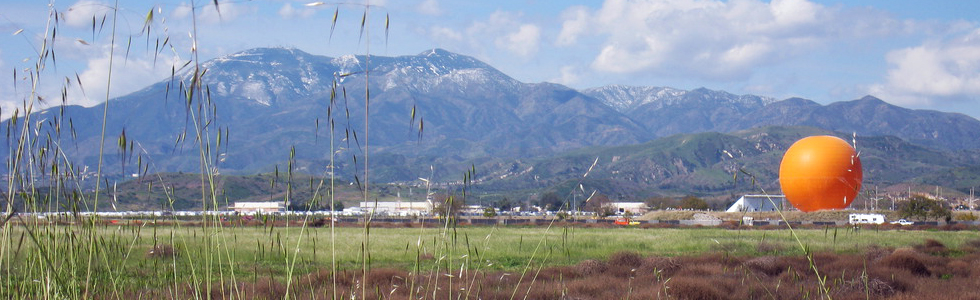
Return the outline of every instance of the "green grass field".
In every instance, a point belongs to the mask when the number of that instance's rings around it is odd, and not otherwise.
[[[617,252],[635,252],[645,256],[692,256],[721,252],[736,256],[785,255],[803,255],[804,250],[788,230],[736,230],[716,228],[669,228],[665,229],[546,227],[375,228],[371,228],[366,237],[364,228],[261,227],[139,226],[97,226],[93,232],[84,226],[33,226],[33,238],[21,224],[4,227],[0,264],[3,290],[33,293],[55,286],[93,286],[100,291],[126,291],[213,282],[250,281],[260,277],[285,278],[332,268],[334,261],[339,270],[360,270],[364,256],[369,258],[371,268],[393,268],[423,272],[449,270],[497,270],[517,272],[547,266],[574,265],[589,259],[604,259]],[[929,238],[938,241],[952,249],[978,238],[976,231],[920,231],[828,228],[795,230],[804,246],[815,252],[858,253],[873,245],[898,248],[920,244]],[[77,291],[64,291],[56,294],[70,294]]]

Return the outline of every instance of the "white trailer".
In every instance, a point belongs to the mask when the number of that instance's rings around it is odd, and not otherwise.
[[[885,224],[885,218],[883,214],[866,214],[854,213],[849,215],[848,223],[853,225],[862,224]]]

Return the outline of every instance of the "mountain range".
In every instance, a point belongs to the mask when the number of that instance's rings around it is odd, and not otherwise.
[[[654,143],[684,143],[691,139],[705,143],[709,153],[679,147],[674,155],[702,155],[701,164],[719,164],[720,150],[759,154],[785,149],[787,140],[766,142],[772,126],[807,126],[819,132],[856,137],[859,147],[866,141],[899,147],[918,147],[959,157],[941,161],[945,167],[952,163],[977,164],[970,158],[980,146],[980,121],[963,114],[901,108],[871,96],[825,105],[799,98],[780,100],[756,95],[739,95],[702,88],[687,91],[664,87],[608,86],[578,90],[554,83],[523,83],[472,57],[436,49],[413,55],[393,57],[355,55],[326,57],[286,48],[259,48],[231,54],[201,63],[196,73],[193,64],[175,72],[173,77],[95,107],[65,106],[48,109],[31,117],[38,122],[37,136],[51,139],[80,169],[97,165],[103,109],[107,111],[104,163],[109,173],[202,172],[202,156],[212,163],[206,166],[220,173],[251,174],[288,169],[318,176],[330,170],[347,179],[363,169],[364,149],[369,149],[370,180],[385,182],[408,181],[433,175],[444,180],[458,178],[463,170],[480,165],[481,173],[502,175],[534,166],[536,177],[562,183],[561,175],[547,172],[548,159],[583,153],[573,161],[591,163],[596,158],[588,151],[609,151],[619,153],[602,159],[623,164],[623,168],[596,174],[623,179],[620,183],[657,182],[643,188],[669,189],[691,186],[698,176],[676,177],[694,172],[696,165],[685,166],[686,159],[650,153]],[[732,176],[717,170],[703,176]],[[6,122],[0,130],[11,132],[13,122]],[[771,177],[772,170],[760,170],[755,173]],[[702,189],[713,191],[715,183],[705,183]],[[566,170],[570,174],[582,171],[580,166]],[[500,185],[525,188],[521,183]],[[190,92],[197,86],[203,87],[199,93]],[[908,180],[900,176],[888,180]],[[2,154],[11,155],[7,146]],[[369,113],[365,124],[365,105]]]

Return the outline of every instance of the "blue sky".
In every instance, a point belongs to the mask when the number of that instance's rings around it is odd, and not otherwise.
[[[30,72],[36,69],[37,51],[55,27],[58,31],[50,49],[54,49],[56,62],[48,61],[37,81],[37,94],[47,100],[40,106],[60,104],[64,82],[70,81],[65,102],[89,106],[105,101],[108,85],[110,98],[126,94],[168,77],[172,66],[190,60],[194,14],[197,18],[197,49],[202,60],[255,47],[286,46],[321,55],[336,56],[353,53],[391,56],[412,55],[435,47],[473,56],[524,82],[557,82],[577,89],[614,84],[718,89],[738,94],[754,94],[778,98],[801,97],[824,103],[856,99],[870,94],[899,106],[980,115],[980,13],[980,1],[871,1],[743,0],[557,1],[531,0],[497,1],[397,0],[372,1],[366,34],[358,37],[364,5],[324,1],[311,6],[311,1],[221,1],[216,11],[211,2],[119,0],[111,86],[107,84],[114,2],[97,0],[45,2],[33,0],[5,1],[0,12],[0,105],[4,118],[31,97]],[[330,24],[335,10],[340,13],[335,33],[330,38]],[[149,11],[155,14],[148,34],[142,29]],[[169,45],[154,56],[155,44],[169,38]],[[386,15],[391,21],[386,44],[384,31]],[[58,22],[49,17],[57,10]]]

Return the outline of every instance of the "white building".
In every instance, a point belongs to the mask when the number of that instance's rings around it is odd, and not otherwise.
[[[606,205],[614,209],[617,214],[623,214],[628,212],[634,215],[640,215],[644,214],[650,210],[649,206],[642,202],[611,202]]]
[[[397,215],[401,216],[418,215],[424,215],[429,213],[433,210],[433,206],[430,202],[424,201],[417,201],[413,202],[405,201],[398,201],[380,202],[368,201],[368,202],[359,202],[359,210],[365,213],[371,213],[372,211],[376,214],[385,215]]]
[[[785,196],[783,195],[744,195],[729,208],[725,212],[745,212],[768,211],[784,210]]]
[[[284,212],[286,209],[284,202],[235,202],[231,209],[237,213],[246,214],[268,213],[279,212]]]

